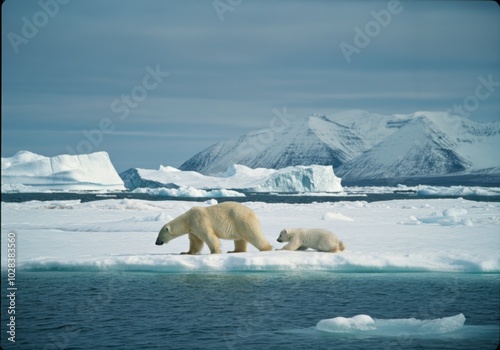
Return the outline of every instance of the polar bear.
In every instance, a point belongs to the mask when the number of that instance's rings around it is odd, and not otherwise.
[[[290,242],[281,249],[284,250],[306,250],[308,247],[322,252],[329,252],[336,253],[338,250],[343,251],[345,247],[344,243],[337,238],[334,233],[323,229],[289,228],[282,230],[277,240],[279,242]]]
[[[203,243],[206,243],[212,254],[221,253],[219,239],[223,239],[234,240],[235,250],[227,253],[247,252],[247,241],[261,251],[268,251],[273,249],[262,233],[260,223],[255,213],[249,208],[239,203],[233,202],[225,202],[207,207],[194,207],[166,224],[161,228],[156,241],[156,245],[162,245],[177,237],[188,234],[190,243],[188,251],[180,254],[197,254],[203,249]]]

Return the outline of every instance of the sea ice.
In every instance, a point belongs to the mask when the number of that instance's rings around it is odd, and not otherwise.
[[[7,232],[16,232],[18,241],[17,260],[19,270],[67,268],[78,270],[114,269],[136,271],[178,272],[215,271],[247,271],[251,270],[288,271],[313,270],[347,272],[386,272],[431,271],[458,273],[500,273],[500,263],[498,226],[500,222],[500,203],[467,201],[462,199],[399,200],[383,202],[333,202],[301,204],[250,202],[243,203],[255,211],[260,220],[264,234],[276,250],[284,245],[275,241],[279,233],[285,227],[311,227],[332,230],[346,245],[347,249],[339,253],[269,251],[260,252],[250,245],[248,253],[210,255],[206,245],[199,256],[178,255],[190,245],[187,235],[175,239],[159,248],[154,243],[160,228],[167,222],[195,206],[214,205],[215,199],[202,202],[180,201],[150,201],[131,199],[104,199],[92,202],[68,201],[33,201],[21,203],[1,203],[2,221],[2,268],[6,267]],[[474,226],[455,225],[452,230],[439,224],[397,225],[411,214],[415,219],[429,217],[429,207],[445,217],[465,218],[474,222]],[[354,221],[323,219],[324,213],[341,213]],[[221,240],[221,251],[233,250],[234,243],[229,240]]]

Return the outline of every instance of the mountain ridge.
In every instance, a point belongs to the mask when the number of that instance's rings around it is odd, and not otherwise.
[[[352,184],[358,181],[366,182],[387,179],[411,179],[437,177],[448,177],[454,175],[479,176],[485,172],[496,181],[500,181],[500,172],[495,174],[496,168],[500,169],[500,162],[493,156],[500,145],[500,122],[480,123],[447,112],[431,111],[422,111],[406,114],[383,115],[359,110],[342,112],[332,115],[313,115],[303,118],[291,119],[287,126],[277,131],[265,129],[251,131],[237,138],[219,142],[198,153],[182,164],[179,169],[184,170],[193,170],[208,175],[215,175],[224,171],[232,164],[240,164],[253,168],[261,167],[278,169],[289,166],[304,165],[333,165],[336,174]]]

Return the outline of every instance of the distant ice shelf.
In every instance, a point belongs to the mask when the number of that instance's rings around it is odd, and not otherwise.
[[[194,171],[182,171],[172,167],[161,167],[157,170],[141,169],[130,169],[120,174],[126,186],[130,191],[139,188],[165,188],[164,193],[185,193],[185,191],[174,191],[175,189],[188,187],[201,190],[228,189],[255,192],[280,192],[284,193],[295,192],[326,192],[330,193],[342,191],[341,179],[335,176],[332,166],[322,166],[318,165],[286,167],[278,170],[262,168],[252,169],[242,165],[234,164],[225,171],[214,176],[207,176]]]

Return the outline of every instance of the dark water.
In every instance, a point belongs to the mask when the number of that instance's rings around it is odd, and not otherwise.
[[[302,194],[298,195],[246,192],[244,197],[236,197],[216,198],[218,202],[230,201],[245,202],[255,201],[269,203],[301,203],[324,202],[355,201],[365,201],[369,202],[408,199],[450,198],[463,198],[468,200],[488,202],[500,202],[500,196],[479,196],[475,195],[463,196],[426,196],[418,195],[412,191],[397,191],[389,193],[364,193],[352,194],[344,196],[337,195],[333,196],[321,196]],[[6,202],[24,202],[34,200],[42,201],[59,200],[80,200],[83,202],[111,199],[135,199],[155,201],[173,200],[194,201],[203,202],[210,198],[173,197],[123,192],[106,194],[88,193],[77,193],[56,192],[52,193],[1,193],[1,201]]]
[[[16,345],[7,341],[5,304],[8,304],[6,286],[2,284],[2,348],[8,349],[316,349],[495,349],[499,340],[500,274],[385,273],[379,274],[308,272],[292,273],[206,273],[181,274],[122,272],[99,272],[17,271],[16,324]],[[313,328],[319,320],[340,316],[351,317],[361,313],[380,319],[410,318],[431,319],[453,316],[461,313],[466,317],[465,326],[455,332],[422,337],[404,331],[395,336],[374,336],[359,334],[337,334],[319,331]],[[2,281],[6,281],[6,276],[2,273]]]

